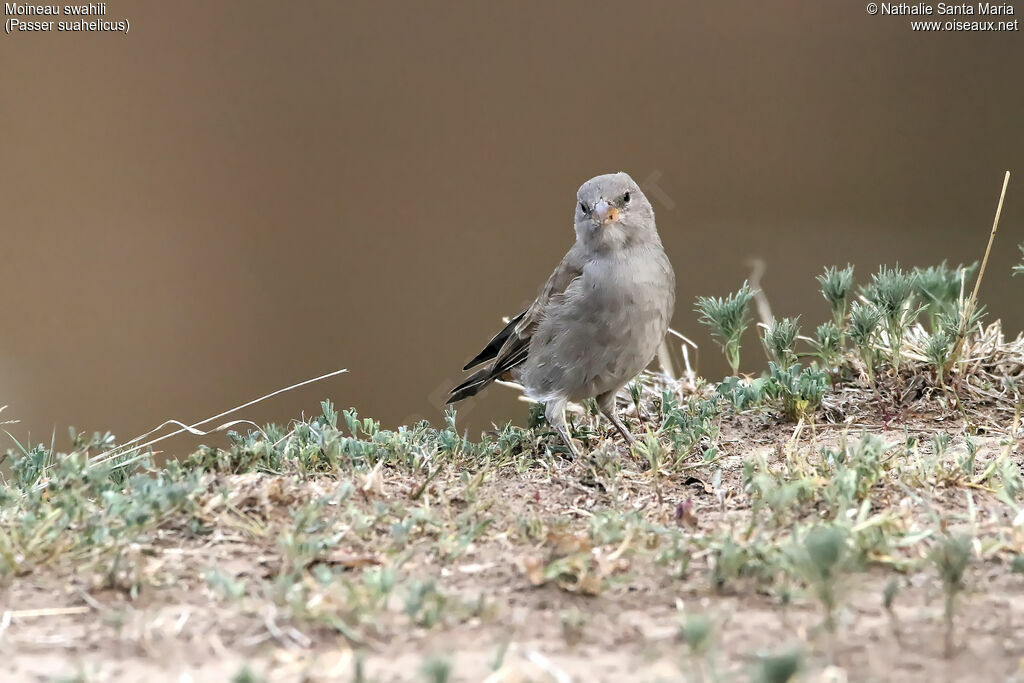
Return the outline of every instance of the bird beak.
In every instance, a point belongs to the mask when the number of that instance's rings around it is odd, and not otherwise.
[[[616,220],[619,214],[619,210],[608,202],[602,199],[596,205],[593,211],[593,216],[596,221],[601,224],[607,224]]]

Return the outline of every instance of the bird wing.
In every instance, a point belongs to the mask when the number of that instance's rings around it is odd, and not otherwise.
[[[519,322],[525,317],[529,310],[529,308],[511,319],[501,331],[497,333],[479,353],[463,367],[464,372],[482,363],[490,361],[494,359],[510,336],[514,333]]]
[[[465,366],[464,371],[490,360],[491,365],[473,374],[464,382],[452,390],[449,403],[471,396],[495,379],[500,377],[526,360],[532,335],[551,302],[564,293],[573,281],[583,274],[583,261],[575,244],[553,272],[535,301],[524,311],[510,320],[506,326],[488,342],[484,349]]]

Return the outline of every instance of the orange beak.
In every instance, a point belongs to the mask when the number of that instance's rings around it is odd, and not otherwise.
[[[619,216],[619,210],[608,202],[602,199],[596,205],[593,212],[593,216],[603,225],[615,221]]]

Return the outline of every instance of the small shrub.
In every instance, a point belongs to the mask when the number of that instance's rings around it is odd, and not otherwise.
[[[766,327],[764,334],[764,343],[770,359],[774,361],[782,370],[788,370],[796,361],[797,357],[793,347],[799,332],[798,318],[785,318],[774,320]]]
[[[839,331],[845,329],[845,321],[852,291],[854,269],[852,265],[848,265],[844,268],[827,267],[822,275],[816,277],[821,286],[821,292],[823,296],[830,305],[833,317],[833,323]]]
[[[736,292],[724,297],[698,297],[695,310],[701,314],[700,322],[710,328],[714,336],[718,338],[733,374],[737,374],[740,362],[740,339],[750,323],[748,305],[755,293],[745,281],[743,286]]]

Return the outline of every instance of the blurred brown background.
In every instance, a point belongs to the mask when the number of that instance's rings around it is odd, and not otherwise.
[[[1024,91],[1019,87],[1024,45],[1021,33],[912,33],[906,17],[868,16],[861,2],[682,3],[400,2],[110,1],[106,19],[130,18],[130,34],[0,34],[2,265],[0,269],[0,400],[18,435],[48,441],[53,428],[112,429],[126,439],[171,417],[192,422],[293,382],[345,366],[350,373],[250,408],[242,416],[281,422],[316,410],[323,396],[394,425],[419,415],[439,421],[444,391],[505,315],[528,303],[571,241],[575,190],[590,175],[622,169],[647,182],[679,283],[675,326],[701,343],[700,371],[720,376],[726,366],[691,309],[695,295],[731,292],[749,273],[746,260],[757,255],[769,265],[763,284],[777,314],[802,314],[810,327],[827,313],[813,277],[827,264],[855,263],[861,280],[881,262],[916,265],[981,258],[1004,169],[1016,170],[982,297],[1014,333],[1024,325],[1023,281],[1009,278],[1024,231]],[[462,412],[473,435],[492,421],[524,421],[525,409],[508,389],[495,387]],[[761,352],[749,344],[745,364],[756,370]]]

